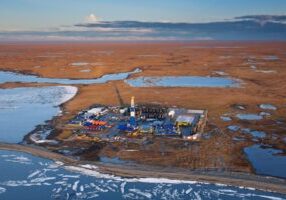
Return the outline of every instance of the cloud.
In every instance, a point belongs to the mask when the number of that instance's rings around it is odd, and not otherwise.
[[[207,23],[194,23],[154,22],[130,21],[99,21],[99,18],[92,14],[86,17],[86,22],[69,26],[62,26],[51,30],[9,31],[0,31],[0,41],[15,40],[46,40],[81,41],[107,41],[120,40],[124,41],[133,40],[185,40],[286,40],[286,20],[286,16],[258,16],[260,15],[238,17],[233,20]],[[259,24],[265,24],[262,26]]]
[[[280,23],[285,24],[286,22],[286,15],[249,15],[245,16],[237,17],[234,19],[241,20],[246,20],[253,21],[258,23],[262,26],[263,26],[268,23]]]
[[[94,14],[91,14],[85,17],[85,21],[88,23],[94,23],[99,21],[101,19],[99,17]]]
[[[58,41],[73,41],[86,42],[84,41],[92,42],[96,42],[101,41],[99,42],[106,41],[176,41],[180,40],[180,38],[174,37],[165,37],[139,36],[102,36],[98,37],[80,36],[68,36],[62,35],[64,36],[58,35],[37,35],[29,34],[31,35],[26,34],[28,35],[22,35],[20,39],[17,35],[11,35],[7,37],[4,37],[0,35],[0,42],[9,42],[28,41],[26,42],[34,41],[32,42],[39,41],[55,42]]]
[[[155,33],[156,31],[150,28],[123,28],[117,27],[119,28],[107,27],[94,27],[76,26],[62,26],[57,29],[57,31],[62,32],[68,31],[79,32],[94,32],[101,33],[99,32],[114,33],[136,33],[140,34]]]

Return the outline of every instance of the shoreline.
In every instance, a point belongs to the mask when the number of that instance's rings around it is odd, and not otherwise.
[[[274,192],[282,194],[286,194],[286,181],[285,179],[251,174],[235,172],[200,171],[191,171],[187,169],[155,166],[149,166],[137,164],[120,166],[115,164],[106,164],[98,162],[79,161],[72,157],[68,157],[63,155],[48,151],[47,149],[36,146],[2,143],[0,141],[0,150],[17,151],[52,160],[62,162],[68,166],[82,167],[81,168],[90,170],[92,169],[84,168],[79,165],[90,164],[97,167],[97,172],[127,178],[160,178],[183,181],[194,181],[213,184],[220,184],[251,189],[255,188],[256,189],[270,192]]]

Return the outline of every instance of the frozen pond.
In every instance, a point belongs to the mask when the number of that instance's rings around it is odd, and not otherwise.
[[[214,71],[213,74],[221,76],[228,76],[228,73],[227,73],[223,71]]]
[[[247,128],[246,129],[242,129],[242,132],[247,134],[251,134],[253,137],[260,138],[265,138],[266,134],[264,131],[251,130]]]
[[[227,122],[232,121],[231,117],[226,116],[222,116],[220,117],[222,121]]]
[[[133,87],[216,87],[220,88],[233,87],[239,87],[241,83],[237,80],[231,78],[223,77],[214,77],[192,76],[166,76],[158,77],[160,76],[156,77],[137,77],[139,78],[125,80],[126,83]]]
[[[260,112],[259,115],[267,117],[267,116],[271,116],[271,114],[267,112]]]
[[[258,106],[261,107],[259,108],[266,110],[277,110],[277,107],[273,106],[275,105],[269,104],[262,104]]]
[[[244,151],[255,170],[257,174],[267,175],[281,177],[286,178],[286,156],[280,156],[274,154],[281,153],[281,152],[282,151],[270,148],[263,148],[262,149],[260,145],[254,145],[244,149]]]
[[[80,70],[80,72],[87,73],[91,72],[91,70],[89,69],[82,69],[84,70]]]
[[[236,117],[241,120],[251,120],[249,121],[258,120],[262,120],[263,118],[263,116],[255,114],[237,114]]]
[[[227,129],[233,132],[238,132],[236,131],[240,130],[240,127],[236,125],[231,125],[227,127]]]
[[[90,64],[86,62],[75,62],[73,63],[69,64],[72,66],[86,66]]]
[[[268,55],[270,56],[266,56],[262,59],[269,61],[274,61],[279,60],[279,57],[274,55]]]
[[[136,69],[130,72],[118,73],[105,75],[99,78],[93,79],[68,79],[50,78],[46,78],[40,77],[33,75],[28,75],[10,72],[6,72],[2,71],[0,73],[0,84],[2,83],[11,82],[15,82],[34,83],[32,82],[41,83],[46,83],[67,84],[90,84],[105,83],[109,81],[122,80],[126,79],[130,75],[132,74],[141,72],[140,68],[136,68]]]
[[[277,71],[275,70],[256,70],[254,71],[266,74],[270,74],[277,73]]]
[[[39,199],[43,200],[56,199],[166,199],[170,200],[174,199],[224,199],[228,200],[237,199],[283,199],[285,196],[273,193],[228,186],[209,184],[187,181],[169,180],[171,179],[143,178],[139,179],[135,178],[131,179],[123,178],[101,174],[95,171],[97,169],[90,170],[79,167],[64,167],[59,163],[55,163],[52,161],[32,156],[28,154],[10,151],[0,151],[0,164],[1,168],[0,177],[0,199],[10,200],[15,199],[23,199],[23,197],[28,197],[28,199]],[[93,166],[84,166],[91,168]]]
[[[0,141],[8,142],[13,143],[21,142],[23,138],[26,134],[34,129],[36,125],[43,124],[47,120],[51,119],[55,115],[59,114],[60,110],[59,105],[65,102],[70,99],[75,95],[77,91],[77,87],[65,86],[57,86],[55,87],[22,88],[8,89],[0,89]]]

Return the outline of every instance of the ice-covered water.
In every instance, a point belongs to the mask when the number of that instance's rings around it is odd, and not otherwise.
[[[226,116],[222,116],[220,117],[222,121],[227,122],[232,121],[231,117]]]
[[[233,132],[235,132],[241,129],[240,128],[238,125],[231,125],[227,127],[227,129]]]
[[[260,112],[259,115],[267,117],[272,115],[270,114],[272,113],[265,112]]]
[[[217,87],[221,88],[230,87],[239,87],[241,83],[237,80],[231,78],[223,77],[214,77],[192,76],[166,76],[158,77],[160,76],[156,77],[137,77],[139,78],[125,80],[126,83],[133,87]]]
[[[75,62],[73,63],[69,64],[72,66],[86,66],[90,64],[86,62]]]
[[[243,131],[242,132],[247,134],[251,134],[253,137],[260,138],[265,138],[266,134],[264,131],[253,130],[246,128],[241,130]]]
[[[105,176],[95,171],[96,167],[92,170],[92,166],[87,166],[90,170],[81,167],[76,170],[75,167],[62,167],[61,163],[57,163],[44,159],[32,156],[28,154],[10,151],[0,151],[0,164],[1,168],[0,175],[0,199],[10,200],[11,199],[23,199],[23,197],[28,197],[28,199],[39,199],[43,200],[50,199],[164,199],[168,200],[177,199],[252,199],[274,199],[279,200],[285,198],[283,195],[251,189],[247,189],[217,184],[218,185],[187,181],[183,181],[164,179],[149,178],[135,179],[130,179],[117,177],[106,175]]]
[[[266,56],[262,59],[269,61],[274,61],[279,60],[279,57],[275,55],[268,55],[270,56]]]
[[[103,157],[105,156],[101,157],[100,158],[100,162],[106,163],[119,164],[124,164],[128,162],[120,159],[121,158],[116,157],[112,158],[108,157]]]
[[[214,71],[213,74],[221,76],[228,76],[228,73],[227,73],[223,71]]]
[[[266,110],[277,110],[277,107],[271,104],[262,104],[258,106],[261,107],[259,108]]]
[[[63,103],[74,97],[77,91],[77,87],[67,86],[57,86],[53,87],[38,87],[7,89],[0,89],[0,141],[15,143],[22,141],[23,137],[29,132],[33,130],[36,126],[43,123],[59,113],[60,109],[58,106]]]
[[[266,74],[274,74],[278,72],[275,70],[256,70],[254,71]]]
[[[251,120],[249,121],[262,120],[263,118],[263,116],[256,114],[237,114],[236,117],[241,120]]]
[[[121,80],[128,78],[128,76],[132,74],[141,72],[140,68],[136,68],[136,69],[130,72],[117,73],[113,74],[108,74],[96,79],[68,79],[50,78],[46,78],[40,77],[33,75],[28,75],[10,72],[6,72],[0,71],[0,83],[15,82],[34,83],[32,82],[41,83],[50,83],[65,84],[69,85],[74,84],[94,84],[105,83],[110,81]]]
[[[89,69],[82,69],[84,70],[80,70],[80,72],[87,73],[91,72],[91,70]]]
[[[282,156],[276,155],[274,154],[282,153],[282,151],[276,149],[270,148],[261,148],[261,146],[256,144],[256,145],[251,146],[244,149],[244,151],[249,159],[257,174],[267,175],[281,177],[286,178],[286,156]]]

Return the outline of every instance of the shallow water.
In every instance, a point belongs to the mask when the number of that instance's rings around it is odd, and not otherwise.
[[[60,112],[60,108],[58,106],[64,102],[72,98],[77,92],[77,88],[69,86],[57,86],[55,87],[24,88],[6,89],[0,89],[0,141],[5,142],[16,143],[21,142],[23,138],[26,134],[34,129],[36,125],[43,124],[47,120],[49,120]]]
[[[221,88],[232,87],[239,87],[240,85],[239,81],[230,78],[222,77],[214,77],[192,76],[165,76],[159,77],[139,77],[138,78],[125,80],[126,83],[133,87],[217,87]]]
[[[263,118],[263,116],[255,114],[237,114],[236,117],[241,120],[247,120],[251,121],[256,120],[262,120]]]
[[[272,113],[265,112],[260,112],[259,115],[267,117],[272,115],[270,114]]]
[[[32,156],[28,154],[10,151],[0,151],[0,164],[1,168],[0,177],[0,199],[10,200],[15,199],[23,199],[23,197],[28,197],[28,199],[39,199],[43,200],[54,199],[169,199],[227,199],[283,199],[285,196],[273,193],[228,186],[210,184],[206,184],[195,182],[187,182],[165,179],[147,178],[135,179],[131,179],[109,176],[98,173],[94,170],[85,170],[82,168],[64,167],[59,163],[55,163],[49,160]]]
[[[275,55],[269,55],[271,56],[266,56],[262,59],[269,61],[274,61],[279,60],[279,57]]]
[[[0,74],[0,85],[1,83],[12,82],[19,82],[30,83],[34,82],[39,83],[46,83],[67,84],[88,84],[105,83],[110,81],[121,80],[127,79],[129,75],[141,72],[142,71],[138,68],[134,70],[130,72],[129,72],[110,74],[105,75],[99,78],[93,79],[69,79],[49,78],[44,78],[33,75],[28,75],[10,72],[5,72],[1,71]]]
[[[118,157],[111,158],[109,157],[100,157],[100,162],[106,163],[117,164],[125,164],[128,162],[123,160],[122,160]]]
[[[264,131],[251,130],[246,128],[247,129],[242,129],[242,131],[243,133],[250,134],[254,137],[259,138],[265,138],[266,134]]]
[[[235,132],[241,129],[240,128],[240,127],[236,125],[231,125],[227,127],[227,129],[233,132]]]
[[[220,119],[225,122],[227,122],[232,121],[231,117],[225,116],[221,116]]]
[[[259,145],[254,145],[243,149],[246,154],[249,160],[255,169],[256,173],[258,174],[274,176],[286,178],[286,156],[278,156],[274,154],[281,153],[282,151],[276,149],[268,148],[264,149]]]

